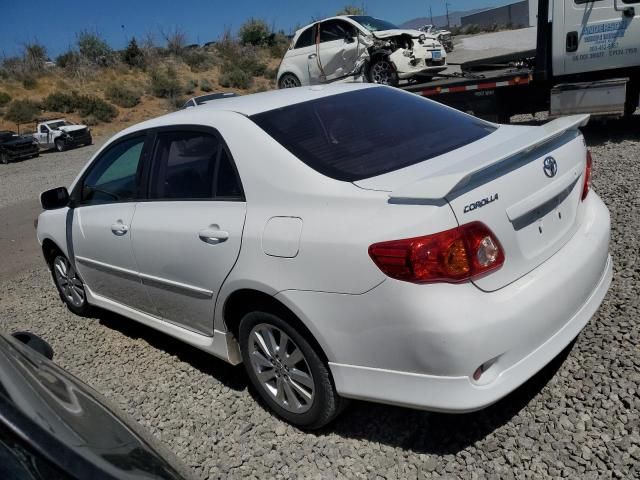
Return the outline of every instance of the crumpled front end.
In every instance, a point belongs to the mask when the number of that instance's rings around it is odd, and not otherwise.
[[[384,32],[377,32],[373,44],[369,49],[369,53],[372,58],[381,54],[387,56],[394,66],[399,79],[408,79],[419,75],[429,76],[446,69],[446,51],[442,45],[436,38],[417,31],[415,33],[408,31],[392,36],[380,35]]]

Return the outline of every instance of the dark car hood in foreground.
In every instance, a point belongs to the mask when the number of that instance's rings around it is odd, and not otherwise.
[[[169,479],[194,478],[192,473],[179,463],[175,457],[132,421],[123,419],[123,415],[105,404],[106,400],[98,393],[41,355],[13,338],[0,334],[0,427],[7,427],[39,453],[48,458],[52,464],[78,478],[150,479],[154,478]]]

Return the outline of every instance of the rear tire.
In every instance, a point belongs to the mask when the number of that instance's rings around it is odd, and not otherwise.
[[[289,323],[277,316],[270,313],[257,311],[246,314],[242,319],[239,326],[239,339],[243,361],[251,383],[262,399],[272,411],[291,424],[304,429],[318,429],[332,421],[342,410],[346,403],[336,392],[328,367],[311,343]]]
[[[0,163],[6,165],[9,163],[8,155],[5,153],[1,153],[0,156]]]

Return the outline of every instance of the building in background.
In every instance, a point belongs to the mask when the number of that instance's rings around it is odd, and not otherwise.
[[[489,9],[461,17],[461,23],[462,27],[473,25],[484,27],[490,27],[494,25],[505,26],[510,26],[516,28],[531,26],[535,26],[536,18],[535,11],[537,8],[537,0],[530,1],[526,0],[499,7]],[[530,12],[534,12],[533,17]]]

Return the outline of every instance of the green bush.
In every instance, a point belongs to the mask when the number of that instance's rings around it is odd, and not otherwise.
[[[14,122],[18,124],[34,121],[39,114],[41,109],[39,103],[29,100],[13,100],[10,104],[4,116],[6,120]]]
[[[290,41],[288,37],[283,32],[279,32],[275,34],[274,33],[269,49],[270,54],[273,58],[282,59],[289,47]]]
[[[353,5],[345,5],[342,9],[337,12],[336,15],[365,15],[365,11],[364,8]]]
[[[213,86],[212,84],[209,80],[205,79],[201,79],[200,82],[200,89],[204,92],[209,92],[213,91]]]
[[[242,70],[238,68],[231,68],[223,73],[219,78],[219,82],[221,86],[229,88],[230,87],[234,88],[247,89],[251,87],[253,83],[253,78],[247,72]]]
[[[70,68],[77,66],[80,62],[80,56],[77,52],[72,50],[68,50],[68,51],[60,55],[56,59],[56,65],[61,68],[65,69]]]
[[[182,54],[182,58],[185,63],[189,66],[192,72],[200,72],[205,71],[213,67],[215,63],[213,55],[211,53],[197,49],[192,50],[188,50]]]
[[[184,93],[190,95],[194,93],[198,85],[197,81],[193,79],[189,79],[187,83],[185,88]]]
[[[167,67],[166,70],[155,70],[150,73],[150,85],[152,94],[157,97],[162,98],[173,98],[177,97],[183,93],[183,88],[178,78],[175,70],[171,67]]]
[[[37,88],[38,82],[36,78],[36,77],[30,74],[26,75],[22,78],[22,84],[25,89],[30,90]]]
[[[97,120],[104,122],[108,122],[117,116],[117,111],[115,107],[109,103],[97,97],[85,95],[81,95],[75,92],[68,94],[61,92],[54,92],[46,97],[43,102],[43,108],[48,111],[67,113],[77,112],[84,117],[94,116]]]
[[[5,92],[0,91],[0,107],[2,107],[8,104],[11,100],[11,96]]]
[[[106,90],[105,97],[118,106],[125,108],[131,108],[137,105],[140,101],[140,93],[137,91],[124,85],[112,84]]]
[[[250,18],[240,28],[238,34],[240,41],[243,45],[264,46],[268,45],[272,36],[271,31],[268,25],[265,21],[260,19]]]

